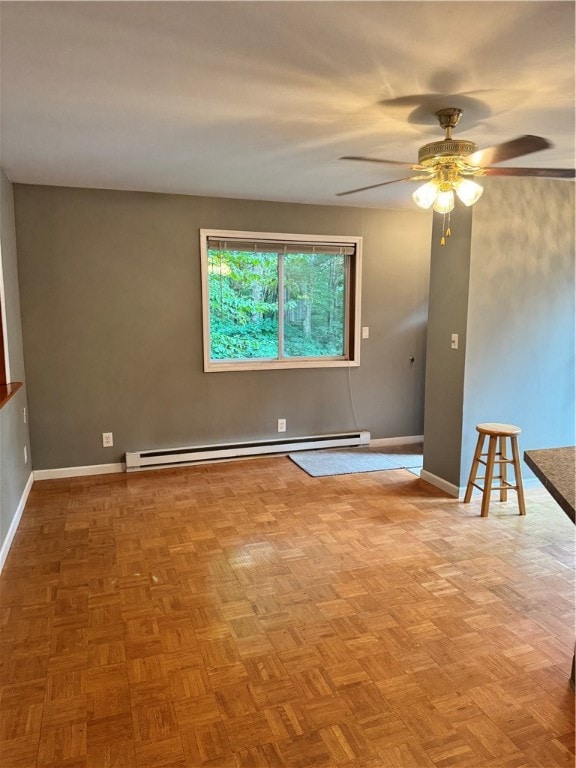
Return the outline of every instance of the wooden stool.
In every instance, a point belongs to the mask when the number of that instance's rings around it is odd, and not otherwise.
[[[483,492],[481,511],[481,516],[488,516],[491,491],[500,490],[500,501],[507,501],[507,490],[515,490],[517,494],[520,515],[526,514],[517,441],[517,436],[522,430],[518,427],[513,425],[496,423],[485,423],[475,426],[479,434],[465,496],[464,503],[470,502],[474,487]],[[509,483],[507,479],[507,464],[513,464],[515,479],[515,484]],[[477,478],[479,464],[485,465],[485,477]],[[506,455],[506,437],[510,440],[512,454],[511,458]],[[490,437],[487,452],[483,453],[484,443],[486,436]],[[494,475],[494,464],[499,464],[499,474]],[[500,480],[499,485],[493,486],[493,479]],[[478,485],[479,481],[484,481],[484,485]]]

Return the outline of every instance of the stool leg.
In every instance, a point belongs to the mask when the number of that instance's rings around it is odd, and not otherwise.
[[[497,442],[498,438],[495,436],[489,436],[489,443],[486,467],[486,471],[481,509],[481,516],[484,517],[488,516],[494,469]]]
[[[482,453],[484,438],[484,434],[479,434],[474,455],[471,469],[466,491],[464,499],[464,503],[469,503],[471,500],[473,489],[473,484],[475,483],[479,465],[479,460]]]
[[[501,487],[500,496],[500,502],[507,502],[507,490],[506,486],[507,478],[506,436],[500,436],[499,441],[501,463],[500,464],[500,483]]]
[[[520,515],[525,515],[526,513],[525,503],[523,490],[521,469],[520,464],[517,440],[515,435],[511,437],[511,441],[514,471],[515,475],[515,483],[517,487],[517,492]]]

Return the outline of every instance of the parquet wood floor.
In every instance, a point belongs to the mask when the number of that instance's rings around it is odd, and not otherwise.
[[[311,479],[284,457],[166,471],[37,482],[34,486],[0,582],[2,768],[388,768],[542,767],[573,766],[574,696],[567,683],[574,642],[573,526],[544,490],[527,492],[527,517],[520,517],[514,501],[493,504],[488,518],[480,518],[480,499],[464,506],[403,470]]]

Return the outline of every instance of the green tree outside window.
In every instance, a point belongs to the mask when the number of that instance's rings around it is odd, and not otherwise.
[[[347,264],[345,255],[337,252],[287,253],[227,249],[209,247],[208,252],[208,274],[210,341],[210,358],[215,361],[230,360],[260,360],[306,358],[337,358],[345,355],[345,339]]]

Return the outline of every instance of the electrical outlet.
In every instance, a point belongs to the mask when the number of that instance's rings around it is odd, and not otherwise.
[[[24,449],[24,463],[27,464],[28,462],[28,458],[27,447],[25,444]]]
[[[279,433],[282,432],[286,432],[286,419],[278,419],[278,424],[277,429]]]
[[[111,432],[104,432],[106,433],[102,433],[102,443],[103,447],[112,447],[113,445],[113,433]]]

